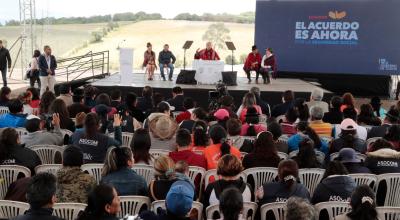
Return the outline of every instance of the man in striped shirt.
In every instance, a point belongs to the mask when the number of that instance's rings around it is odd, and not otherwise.
[[[319,136],[331,137],[332,135],[332,126],[330,123],[326,123],[322,121],[322,120],[324,113],[323,109],[321,107],[317,106],[313,106],[310,110],[311,116],[311,121],[309,125]]]

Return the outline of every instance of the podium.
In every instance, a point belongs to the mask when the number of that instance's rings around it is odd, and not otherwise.
[[[195,78],[198,84],[216,84],[220,81],[222,81],[222,73],[224,69],[224,62],[222,61],[197,60],[194,60],[193,63],[193,68],[196,72]]]
[[[133,82],[133,76],[132,78],[133,68],[133,49],[131,48],[120,48],[119,50],[120,54],[119,52],[120,58],[119,56],[120,66],[120,85],[125,86],[131,86]]]

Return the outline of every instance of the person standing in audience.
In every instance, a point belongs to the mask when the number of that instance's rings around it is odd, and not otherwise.
[[[52,51],[50,47],[51,46],[46,45],[45,47],[44,45],[44,53],[38,58],[39,72],[41,84],[40,95],[41,95],[47,90],[51,91],[51,92],[55,93],[54,87],[56,82],[55,77],[55,71],[57,67],[57,62],[55,58],[56,57],[52,55]]]
[[[335,217],[335,220],[378,220],[378,214],[376,208],[375,198],[375,194],[368,185],[361,185],[356,188],[351,197],[350,201],[351,211],[348,213],[340,215]]]
[[[163,50],[159,53],[158,62],[159,60],[159,65],[161,76],[163,79],[163,81],[167,81],[166,80],[164,72],[164,68],[165,68],[169,69],[169,73],[168,77],[169,81],[172,81],[173,74],[174,68],[174,64],[176,60],[176,58],[173,53],[169,50],[169,45],[167,44],[165,44]]]
[[[274,182],[266,183],[257,190],[256,195],[259,201],[260,206],[267,203],[280,202],[285,202],[291,197],[298,197],[309,200],[310,198],[310,194],[307,188],[302,184],[297,182],[299,175],[299,169],[296,162],[290,159],[288,160],[284,160],[279,163],[278,170],[278,182]]]
[[[377,116],[375,116],[372,106],[369,104],[362,104],[360,108],[360,112],[358,116],[357,117],[357,122],[359,125],[366,126],[380,126],[382,122],[381,121]]]
[[[388,112],[387,112],[384,120],[381,126],[376,126],[371,128],[368,133],[368,138],[377,137],[384,137],[391,125],[399,124],[400,120],[400,114],[399,110],[393,107],[392,106]]]
[[[156,63],[156,55],[154,51],[152,51],[152,45],[149,41],[146,46],[147,46],[147,50],[144,53],[144,60],[142,65],[146,70],[147,75],[148,73],[148,79],[149,81],[153,80],[154,73],[157,68]]]
[[[39,117],[34,115],[29,115],[26,122],[25,127],[28,133],[29,134],[21,136],[21,142],[28,148],[35,145],[57,145],[61,146],[64,142],[64,137],[60,129],[60,119],[58,114],[53,114],[51,123],[54,130],[47,130],[46,125],[47,121],[43,120]]]
[[[56,178],[53,174],[47,173],[40,173],[33,177],[29,183],[26,195],[30,207],[24,214],[19,216],[14,219],[17,220],[35,220],[39,219],[46,220],[61,220],[61,218],[52,215],[53,213],[53,207],[56,202]]]
[[[88,197],[88,201],[87,206],[83,212],[79,214],[77,220],[120,220],[117,217],[117,213],[121,211],[120,199],[116,190],[116,189],[111,186],[103,184],[100,184],[93,189],[90,193]]]
[[[318,184],[317,188],[315,190],[313,196],[311,200],[312,204],[316,204],[322,202],[336,201],[341,202],[350,202],[351,193],[356,189],[356,184],[353,178],[349,176],[347,171],[345,167],[341,163],[337,161],[333,161],[328,164],[322,182]]]
[[[213,46],[211,42],[207,42],[206,44],[206,48],[201,50],[200,49],[200,48],[197,49],[195,54],[194,59],[207,60],[220,60],[220,58],[218,54],[213,48]]]
[[[84,103],[84,93],[83,89],[79,88],[76,88],[73,93],[72,100],[73,100],[73,104],[69,106],[67,106],[67,109],[69,113],[69,117],[72,118],[76,118],[77,114],[82,112],[86,113],[86,114],[90,112],[90,107],[86,106]]]
[[[260,106],[258,104],[257,106],[255,95],[252,93],[246,93],[246,94],[243,98],[242,104],[239,108],[237,112],[237,114],[242,123],[246,122],[245,121],[245,118],[248,108],[252,107],[255,108],[258,114],[262,114],[262,110]]]
[[[334,96],[331,98],[329,111],[324,113],[324,116],[322,120],[327,123],[334,124],[340,124],[343,119],[343,114],[340,108],[342,104],[342,98],[338,96]]]
[[[255,71],[256,73],[256,83],[258,83],[258,78],[260,73],[261,63],[261,56],[258,50],[256,45],[255,45],[253,46],[252,47],[252,52],[248,54],[248,55],[244,64],[243,70],[244,70],[247,75],[247,77],[250,84],[251,82],[251,71]]]
[[[271,78],[276,79],[277,75],[277,65],[276,58],[273,52],[272,48],[267,48],[266,51],[266,53],[263,57],[261,63],[261,67],[260,71],[263,77],[264,83],[264,84],[268,84],[271,83],[270,77]]]
[[[285,215],[286,220],[318,220],[317,218],[317,214],[315,208],[310,203],[307,199],[305,199],[297,197],[292,197],[287,200],[285,210],[286,210]]]
[[[232,188],[225,189],[221,194],[219,208],[221,212],[223,218],[220,219],[233,220],[238,220],[242,219],[242,214],[244,206],[243,199],[243,197],[240,191],[236,188],[232,187]]]
[[[130,146],[134,156],[134,160],[135,164],[138,164],[153,165],[154,158],[152,156],[149,152],[149,151],[151,147],[151,140],[149,132],[147,129],[140,128],[140,129],[135,130]]]
[[[55,94],[54,93],[50,91],[45,91],[41,96],[40,104],[39,108],[40,107],[39,111],[41,115],[47,115],[51,114],[50,108],[53,102],[56,98]]]
[[[269,132],[265,132],[265,131],[258,134],[254,144],[254,151],[248,154],[243,158],[243,162],[242,162],[245,169],[247,169],[255,167],[278,167],[278,165],[281,159],[280,158],[277,153],[277,150],[274,144],[273,137],[273,135]]]
[[[367,157],[365,163],[366,167],[370,169],[372,173],[376,174],[376,175],[388,173],[400,173],[400,152],[394,150],[392,145],[387,141],[383,139],[377,139],[372,145],[368,153],[367,152]]]
[[[41,55],[39,50],[34,50],[33,56],[31,61],[30,64],[29,75],[30,87],[34,87],[36,81],[38,85],[39,90],[41,88],[41,84],[39,76],[39,69],[38,60],[40,56]]]
[[[183,111],[185,110],[183,106],[184,101],[185,99],[182,88],[178,86],[177,86],[172,89],[172,98],[166,101],[175,108],[175,111]]]
[[[9,101],[8,107],[10,112],[5,114],[0,115],[0,128],[8,128],[6,127],[14,128],[23,127],[25,126],[27,114],[23,114],[23,103],[18,99],[13,99]]]
[[[3,83],[3,87],[6,87],[7,85],[7,67],[9,73],[11,70],[11,66],[12,62],[9,50],[4,47],[3,44],[2,40],[0,40],[0,71],[2,75]]]
[[[114,115],[113,128],[114,126],[114,138],[108,137],[107,135],[103,134],[98,131],[100,125],[99,123],[99,119],[95,113],[90,113],[86,115],[84,130],[75,132],[71,138],[71,143],[81,148],[84,154],[84,163],[103,163],[106,156],[106,153],[109,147],[114,146],[120,146],[122,142],[121,126],[121,117],[118,115]]]
[[[53,101],[50,107],[50,110],[51,114],[55,114],[54,113],[58,114],[58,115],[60,119],[60,128],[62,129],[66,129],[73,132],[75,131],[75,124],[71,118],[69,117],[69,113],[67,109],[67,107],[63,100],[59,99],[57,99]]]
[[[133,154],[130,148],[124,147],[113,147],[108,150],[108,154],[103,166],[101,183],[110,185],[114,187],[120,196],[132,196],[136,195],[143,196],[148,196],[147,185],[146,181],[143,177],[139,175],[132,169],[134,162]]]
[[[153,88],[149,86],[144,86],[142,92],[142,97],[137,98],[137,108],[143,112],[144,112],[147,117],[151,112],[151,111],[154,107],[153,98]]]
[[[299,144],[299,150],[296,156],[293,157],[293,160],[295,160],[301,169],[306,168],[322,168],[322,161],[319,160],[316,154],[316,152],[314,146],[314,141],[309,138],[305,137]]]
[[[277,117],[283,115],[294,105],[294,101],[295,97],[294,92],[290,90],[286,90],[282,95],[282,104],[275,105],[272,110],[271,115],[271,116],[276,118]]]
[[[227,133],[225,129],[221,126],[219,125],[213,125],[209,130],[210,137],[212,141],[213,144],[207,147],[204,151],[204,155],[206,159],[207,163],[207,170],[213,169],[217,169],[218,160],[225,155],[230,154],[234,155],[235,156],[239,159],[241,158],[241,154],[239,150],[235,147],[231,146],[228,142],[227,137]]]
[[[57,190],[56,194],[57,198],[57,202],[64,203],[88,203],[87,198],[92,189],[96,186],[96,182],[93,176],[82,171],[81,167],[83,164],[83,154],[82,150],[78,147],[73,145],[68,145],[65,149],[62,156],[63,158],[62,163],[63,167],[57,172]]]
[[[330,137],[332,136],[332,125],[328,123],[322,121],[324,113],[322,108],[318,106],[314,106],[310,109],[311,119],[309,125],[319,136]]]
[[[219,204],[222,192],[226,189],[234,187],[238,189],[242,194],[244,202],[250,202],[254,201],[254,192],[250,185],[244,182],[238,175],[243,171],[243,167],[239,159],[232,155],[224,155],[218,162],[217,171],[217,175],[219,175],[220,179],[213,182],[208,185],[205,191],[203,198],[203,204],[205,208],[211,205]]]
[[[362,153],[364,154],[367,150],[367,146],[365,141],[359,138],[358,139],[356,127],[357,129],[358,125],[351,119],[344,119],[340,125],[341,132],[339,136],[340,137],[336,139],[331,142],[330,151],[332,153],[340,151],[343,148],[352,148],[358,152]]]
[[[72,98],[71,89],[70,85],[66,84],[63,84],[59,86],[59,90],[60,94],[57,98],[58,99],[60,99],[64,101],[67,107],[71,105],[72,105],[73,101]]]
[[[321,100],[323,100],[324,93],[322,89],[318,88],[317,88],[313,90],[310,97],[310,101],[306,103],[310,109],[314,106],[319,106],[323,111],[325,113],[329,112],[329,104]]]
[[[25,148],[20,142],[20,138],[16,130],[12,128],[6,128],[1,132],[0,141],[0,165],[18,165],[23,166],[29,168],[32,174],[35,174],[34,168],[39,165],[41,165],[41,161],[37,154],[29,148]]]
[[[178,180],[177,179],[174,169],[175,165],[174,161],[169,157],[164,155],[155,159],[154,164],[154,170],[155,180],[151,181],[149,185],[149,196],[151,200],[152,201],[161,200],[165,200],[166,196],[172,185],[174,183]]]
[[[350,148],[342,148],[339,152],[339,154],[336,160],[340,161],[346,168],[350,174],[355,173],[371,173],[371,172],[368,168],[364,166],[364,162],[357,158],[356,152],[354,149]]]
[[[8,107],[8,105],[10,101],[11,93],[11,89],[8,87],[5,86],[0,89],[0,106],[7,107]]]

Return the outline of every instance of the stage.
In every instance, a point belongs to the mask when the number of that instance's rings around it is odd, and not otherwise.
[[[142,88],[145,86],[152,86],[155,92],[162,93],[166,98],[170,98],[172,96],[171,91],[173,87],[178,86],[183,88],[185,96],[194,98],[198,103],[199,106],[206,107],[208,106],[208,92],[215,90],[215,85],[192,85],[176,84],[175,82],[177,75],[173,77],[174,81],[163,81],[159,78],[159,74],[156,74],[153,81],[148,81],[144,74],[145,73],[132,73],[131,76],[133,80],[131,85],[121,85],[119,72],[108,77],[90,83],[105,92],[109,92],[114,89],[120,89],[124,95],[129,92],[134,92],[141,97]],[[247,78],[243,77],[237,77],[237,86],[228,86],[229,94],[234,97],[236,106],[239,106],[242,100],[243,95],[251,88],[255,86],[259,87],[262,92],[261,97],[272,105],[277,104],[281,102],[281,96],[282,92],[289,89],[294,91],[296,97],[302,97],[308,99],[311,91],[315,88],[320,88],[317,84],[313,84],[299,79],[293,79],[285,78],[274,80],[273,79],[271,84],[266,85],[262,83],[262,79],[259,79],[259,84],[255,83],[254,77],[251,84],[249,84]],[[324,100],[328,101],[333,94],[329,91],[323,89],[325,93]]]

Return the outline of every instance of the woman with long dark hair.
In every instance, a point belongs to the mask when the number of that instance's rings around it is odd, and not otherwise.
[[[41,115],[47,115],[51,113],[50,111],[50,107],[55,99],[56,99],[56,97],[54,93],[50,91],[47,91],[42,94],[40,102],[39,111]]]
[[[143,67],[146,68],[146,72],[148,75],[148,79],[149,81],[153,80],[154,72],[157,68],[156,61],[156,55],[152,49],[152,45],[149,41],[146,46],[147,48],[148,49],[144,52],[144,56]]]
[[[378,214],[376,208],[375,198],[375,194],[368,185],[361,185],[356,188],[352,195],[350,200],[351,210],[349,213],[340,215],[335,217],[336,220],[378,220]]]
[[[257,110],[253,107],[249,107],[247,110],[247,112],[245,118],[245,122],[242,126],[241,132],[241,136],[255,136],[261,132],[264,131],[268,130],[267,129],[265,125],[259,123],[259,116],[260,116],[257,112]]]
[[[357,117],[357,122],[359,125],[376,126],[380,126],[382,123],[380,119],[376,116],[375,116],[373,108],[370,104],[362,104],[360,108],[360,112],[358,116]]]
[[[50,111],[52,114],[56,113],[59,115],[60,119],[60,128],[69,130],[73,132],[75,131],[75,124],[71,118],[69,117],[69,113],[66,105],[64,101],[60,99],[55,99],[52,103],[50,107]]]
[[[220,197],[220,202],[219,206],[222,213],[223,217],[224,220],[237,220],[241,219],[240,217],[241,213],[243,210],[243,197],[240,191],[236,188],[232,187],[232,188],[225,189],[222,193]]]
[[[381,99],[378,97],[376,96],[371,98],[370,103],[373,109],[375,116],[376,116],[382,120],[384,120],[384,119],[386,116],[387,111],[383,108],[381,107],[382,105]]]
[[[355,101],[354,96],[350,93],[345,93],[344,95],[343,93],[342,100],[342,104],[340,108],[341,112],[345,111],[344,110],[344,109],[349,108],[354,108],[358,113],[358,111],[355,107]]]
[[[133,135],[132,141],[130,146],[132,150],[134,156],[134,160],[135,164],[141,164],[152,165],[154,160],[154,159],[149,152],[149,151],[151,147],[151,138],[148,130],[140,128],[135,131]]]
[[[247,113],[247,109],[251,107],[254,107],[256,110],[258,114],[262,114],[262,110],[260,106],[258,105],[257,104],[256,98],[254,94],[249,92],[248,94],[247,92],[243,98],[242,104],[239,108],[237,112],[237,114],[242,122],[245,122],[245,117]]]
[[[195,121],[192,131],[193,139],[193,143],[192,150],[195,151],[204,151],[205,148],[209,145],[210,145],[210,138],[207,132],[208,125],[207,124],[207,123],[201,120],[197,121]]]
[[[39,89],[41,86],[41,84],[39,76],[39,72],[38,59],[41,54],[39,50],[34,50],[33,56],[30,65],[29,75],[30,85],[32,87],[34,87],[35,83],[36,81]]]
[[[310,138],[306,137],[299,144],[299,151],[297,155],[293,158],[296,161],[299,166],[299,168],[321,168],[322,166],[321,162],[318,160],[314,147],[314,142]]]
[[[40,101],[39,90],[33,87],[30,87],[29,89],[28,87],[26,91],[31,93],[32,95],[30,106],[34,109],[39,109],[40,105]]]

